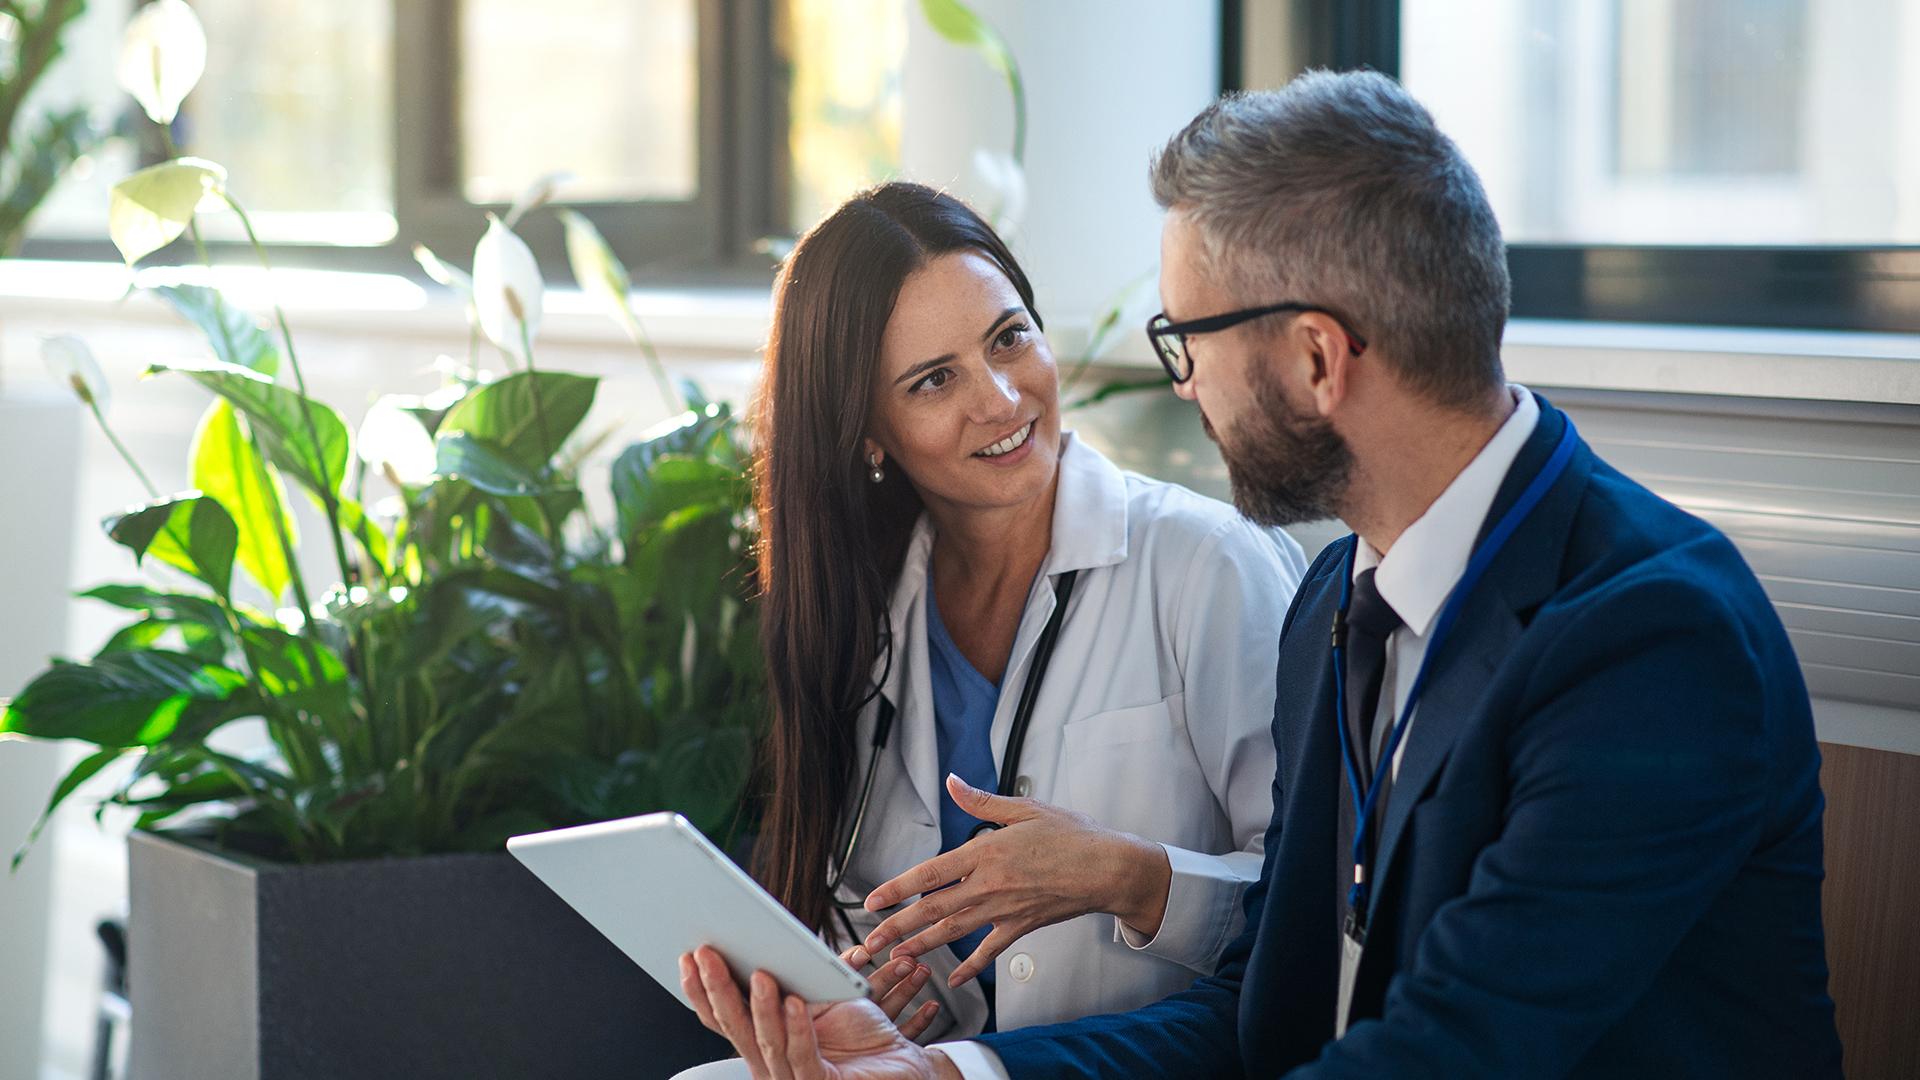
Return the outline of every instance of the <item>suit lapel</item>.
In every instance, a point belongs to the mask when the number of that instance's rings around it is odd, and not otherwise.
[[[1594,461],[1583,443],[1577,442],[1571,462],[1537,507],[1513,533],[1469,598],[1450,634],[1431,658],[1433,668],[1405,737],[1404,752],[1385,807],[1375,879],[1369,891],[1369,921],[1373,923],[1386,883],[1396,872],[1394,858],[1415,807],[1432,788],[1461,734],[1479,720],[1490,677],[1508,654],[1537,607],[1555,591],[1570,528]],[[1541,417],[1503,481],[1476,540],[1477,547],[1546,464],[1570,420],[1536,394]]]

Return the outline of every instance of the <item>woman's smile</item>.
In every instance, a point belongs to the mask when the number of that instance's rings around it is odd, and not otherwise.
[[[1031,437],[1038,418],[1027,421],[1016,430],[988,446],[975,452],[972,456],[998,466],[1008,466],[1023,460],[1031,454]]]

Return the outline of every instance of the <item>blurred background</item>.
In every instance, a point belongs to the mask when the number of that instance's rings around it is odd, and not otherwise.
[[[566,171],[553,200],[587,216],[633,274],[633,304],[670,369],[737,403],[752,390],[775,262],[794,237],[861,185],[900,175],[946,187],[995,214],[1029,273],[1073,396],[1158,376],[1140,327],[1153,311],[1159,214],[1144,185],[1149,154],[1222,91],[1279,85],[1307,66],[1371,66],[1402,77],[1479,169],[1512,247],[1515,296],[1508,371],[1569,408],[1604,455],[1737,538],[1782,610],[1815,695],[1822,740],[1863,788],[1829,780],[1829,797],[1871,878],[1832,863],[1828,922],[1843,1020],[1888,1041],[1875,1017],[1913,1006],[1913,987],[1841,957],[1915,954],[1915,920],[1890,917],[1884,900],[1905,888],[1878,860],[1920,844],[1911,813],[1896,836],[1884,810],[1920,794],[1920,419],[1920,64],[1919,0],[973,0],[1018,59],[1023,104],[984,57],[941,36],[910,0],[191,0],[206,34],[206,74],[171,128],[179,150],[224,164],[277,270],[260,272],[232,214],[206,217],[213,281],[254,311],[284,305],[316,395],[356,413],[384,393],[429,391],[473,347],[460,299],[420,269],[416,243],[464,267],[487,221],[543,175]],[[133,0],[89,0],[19,114],[78,109],[94,134],[0,267],[0,697],[56,654],[90,655],[113,626],[109,609],[71,603],[73,591],[127,575],[127,555],[96,528],[104,509],[142,500],[141,487],[40,361],[44,335],[85,336],[113,388],[115,429],[164,491],[186,486],[187,445],[206,396],[186,382],[138,381],[147,364],[204,353],[200,337],[130,283],[207,279],[167,267],[194,261],[184,241],[130,273],[107,240],[108,189],[168,153],[115,80]],[[94,1068],[104,957],[93,926],[126,908],[125,813],[94,817],[82,798],[64,809],[0,893],[0,1077],[79,1080]],[[622,329],[573,284],[560,224],[535,214],[520,228],[547,282],[541,365],[604,377],[590,425],[634,433],[670,414]],[[1068,421],[1125,465],[1225,495],[1225,474],[1188,406],[1152,390],[1081,408]],[[11,852],[74,752],[53,744],[0,744],[0,845]],[[37,5],[0,3],[0,74],[29,63],[20,35]],[[1298,530],[1310,552],[1341,531],[1326,522]],[[300,557],[323,570],[328,555],[311,529]]]

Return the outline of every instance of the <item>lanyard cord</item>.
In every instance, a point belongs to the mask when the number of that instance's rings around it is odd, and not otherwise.
[[[1359,541],[1354,536],[1344,559],[1340,600],[1333,622],[1332,643],[1337,729],[1343,764],[1355,810],[1355,826],[1352,847],[1354,878],[1348,890],[1348,925],[1364,930],[1369,884],[1366,873],[1368,857],[1367,843],[1375,804],[1442,645],[1472,591],[1515,530],[1539,504],[1570,462],[1576,439],[1575,426],[1569,418],[1552,455],[1509,510],[1474,551],[1460,579],[1452,588],[1435,624],[1418,672],[1375,766],[1372,779],[1362,795],[1356,764],[1358,751],[1351,746],[1345,721],[1344,649],[1352,587],[1352,568]]]
[[[1009,733],[997,793],[1004,796],[1011,794],[1039,689],[1050,663],[1079,570],[1069,570],[1054,582],[1055,606],[1036,643],[1034,659],[1028,670]],[[889,633],[887,669],[869,699],[878,698],[878,714],[861,792],[843,852],[826,884],[834,906],[843,911],[864,908],[864,900],[844,901],[837,895],[852,862],[873,792],[881,753],[888,744],[896,710],[891,701],[881,692],[891,668],[891,637]],[[984,823],[974,829],[973,835],[999,825]]]

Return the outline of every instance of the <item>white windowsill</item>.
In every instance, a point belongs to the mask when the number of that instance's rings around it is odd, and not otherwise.
[[[1598,323],[1517,319],[1509,324],[1504,352],[1508,375],[1521,383],[1542,387],[1920,405],[1920,335]],[[396,275],[321,271],[276,271],[275,290],[296,327],[413,337],[464,334],[464,315],[455,296]],[[646,289],[634,293],[634,306],[658,347],[675,353],[751,357],[764,345],[772,298],[762,289]],[[68,311],[80,319],[175,320],[165,306],[145,296],[124,297],[130,277],[119,264],[0,260],[0,315],[29,311],[39,316]],[[547,345],[623,345],[624,333],[591,298],[575,289],[547,291],[541,338]],[[259,312],[267,306],[265,280],[260,272],[224,267],[217,278],[237,301]],[[1117,373],[1158,368],[1141,336],[1130,332],[1099,364]],[[1050,319],[1049,333],[1060,356],[1072,356],[1086,339],[1091,317]],[[141,284],[205,277],[168,268],[141,272]]]

